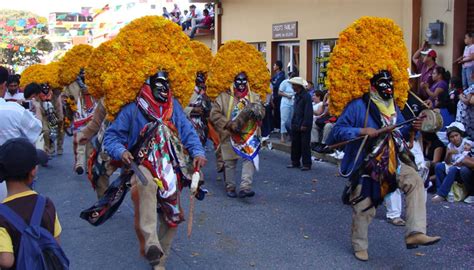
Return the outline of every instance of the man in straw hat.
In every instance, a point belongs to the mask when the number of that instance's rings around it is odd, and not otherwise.
[[[288,81],[292,86],[295,93],[296,93],[293,111],[293,115],[291,121],[291,132],[292,136],[291,151],[291,164],[286,167],[289,168],[299,168],[301,164],[300,161],[302,161],[302,165],[301,170],[304,171],[310,170],[312,162],[311,157],[311,149],[310,145],[312,124],[313,124],[312,98],[306,90],[308,83],[302,77],[294,77],[288,80]]]

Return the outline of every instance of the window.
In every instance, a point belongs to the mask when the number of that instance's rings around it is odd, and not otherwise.
[[[313,70],[312,78],[314,79],[314,86],[315,90],[327,90],[325,83],[326,78],[327,74],[327,67],[329,62],[329,58],[332,51],[336,43],[336,39],[330,39],[328,40],[319,40],[313,41],[313,56],[314,56],[312,60]]]
[[[265,60],[266,60],[266,42],[258,42],[254,43],[248,43],[254,46],[262,55]]]

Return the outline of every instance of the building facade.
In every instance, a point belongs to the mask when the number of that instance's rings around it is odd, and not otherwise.
[[[415,52],[425,39],[435,38],[431,47],[438,52],[438,63],[456,74],[459,70],[458,65],[453,64],[453,60],[460,56],[464,47],[463,38],[466,31],[474,31],[474,20],[470,19],[474,14],[474,0],[315,0],[258,0],[221,0],[216,2],[216,21],[215,36],[212,43],[217,47],[229,40],[239,39],[252,44],[266,57],[269,69],[276,60],[283,60],[285,71],[298,70],[301,76],[315,83],[315,88],[323,89],[329,55],[337,41],[339,33],[354,21],[362,16],[374,16],[392,18],[403,30],[409,57]],[[199,0],[190,2],[205,2]],[[441,24],[443,29],[437,29]]]

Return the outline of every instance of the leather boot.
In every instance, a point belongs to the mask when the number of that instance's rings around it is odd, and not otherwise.
[[[368,259],[368,254],[367,250],[363,250],[359,251],[355,251],[354,254],[355,258],[361,261],[368,261],[369,257]]]
[[[426,234],[420,233],[416,233],[414,234],[410,234],[405,240],[407,249],[411,249],[418,248],[418,245],[426,246],[435,244],[441,240],[441,237],[437,236],[427,236]]]

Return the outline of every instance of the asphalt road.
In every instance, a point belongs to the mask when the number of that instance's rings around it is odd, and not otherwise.
[[[474,206],[458,203],[443,203],[434,205],[428,202],[428,233],[442,236],[442,241],[434,246],[410,250],[405,249],[403,228],[390,225],[385,220],[385,207],[379,207],[377,215],[369,229],[369,262],[359,262],[353,257],[350,240],[351,209],[339,201],[345,180],[337,176],[337,167],[328,163],[314,162],[312,171],[306,172],[284,168],[290,159],[287,154],[273,150],[263,150],[261,156],[261,169],[255,176],[254,187],[256,197],[244,199],[232,199],[225,196],[223,183],[215,173],[212,152],[208,152],[209,164],[204,170],[206,177],[206,185],[210,193],[203,202],[196,202],[193,233],[189,240],[186,235],[186,223],[181,224],[166,269],[384,269],[474,269]],[[147,263],[139,255],[138,246],[133,227],[133,206],[128,195],[117,214],[103,225],[95,228],[79,217],[79,212],[95,203],[95,194],[85,176],[76,176],[72,170],[73,161],[70,137],[65,144],[64,156],[53,157],[48,168],[41,168],[36,189],[51,198],[55,203],[63,229],[61,237],[62,245],[71,262],[71,269],[149,269]],[[186,211],[189,205],[187,190],[183,197],[183,204]]]

